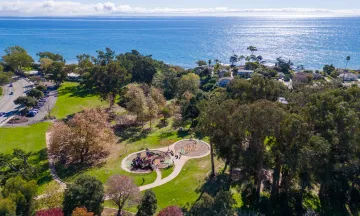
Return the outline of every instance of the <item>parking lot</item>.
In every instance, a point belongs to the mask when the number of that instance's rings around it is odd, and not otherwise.
[[[22,78],[16,77],[14,82],[10,85],[10,84],[3,86],[3,94],[0,98],[0,111],[2,114],[0,118],[0,126],[10,117],[16,113],[20,107],[14,103],[14,100],[19,97],[25,95],[27,90],[31,89],[33,85],[33,83],[26,79]]]

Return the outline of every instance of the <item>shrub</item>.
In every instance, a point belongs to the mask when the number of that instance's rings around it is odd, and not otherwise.
[[[64,214],[61,208],[51,208],[53,209],[40,210],[36,212],[36,216],[64,216]]]

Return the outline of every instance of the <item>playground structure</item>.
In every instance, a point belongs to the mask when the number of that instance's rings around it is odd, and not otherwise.
[[[188,160],[206,157],[210,154],[210,145],[203,141],[190,138],[178,141],[168,146],[156,149],[149,150],[136,152],[131,154],[127,156],[122,160],[121,165],[122,169],[128,172],[133,173],[147,173],[151,172],[155,169],[157,176],[155,181],[149,184],[138,187],[142,191],[156,187],[164,184],[171,181],[179,175],[183,167]],[[170,166],[174,166],[173,172],[169,175],[163,178],[162,177],[160,169],[169,167]]]
[[[166,168],[173,165],[173,163],[171,157],[174,153],[170,151],[165,152],[157,150],[152,150],[146,149],[145,151],[139,152],[127,158],[127,165],[129,170],[137,172],[150,172],[157,169],[161,169]]]
[[[174,143],[168,146],[157,149],[148,149],[141,151],[133,153],[124,158],[121,165],[123,169],[129,172],[136,173],[149,173],[156,170],[167,168],[175,165],[175,169],[179,169],[183,162],[180,161],[186,161],[192,158],[200,158],[206,156],[210,151],[210,146],[205,142],[200,140],[190,139],[185,139]]]

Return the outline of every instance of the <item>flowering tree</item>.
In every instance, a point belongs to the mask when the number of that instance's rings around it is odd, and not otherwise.
[[[106,193],[108,197],[109,197],[111,201],[118,206],[118,211],[117,215],[119,216],[121,215],[121,211],[125,205],[133,205],[137,204],[140,200],[140,192],[139,188],[135,185],[134,181],[131,177],[118,175],[114,175],[109,178],[107,183],[106,186]]]
[[[64,216],[64,214],[61,208],[53,208],[51,209],[41,210],[36,212],[36,216]]]
[[[160,211],[157,216],[183,216],[183,213],[181,209],[177,206],[169,206],[165,208]]]

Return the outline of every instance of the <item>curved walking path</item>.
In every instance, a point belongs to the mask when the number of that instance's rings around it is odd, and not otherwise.
[[[175,165],[173,172],[168,176],[164,178],[161,177],[161,171],[158,169],[155,170],[157,174],[157,178],[156,179],[153,183],[142,186],[139,187],[140,191],[146,190],[149,189],[168,183],[179,175],[183,167],[188,160],[192,159],[201,158],[206,156],[210,154],[210,145],[204,141],[198,140],[193,139],[194,141],[201,142],[207,145],[209,150],[205,153],[199,156],[190,156],[182,155],[180,159],[176,159],[174,158],[176,157],[172,156],[173,163],[174,161],[174,167]],[[152,150],[163,151],[163,152],[172,151],[176,154],[175,148],[176,144],[177,144],[184,141],[190,141],[190,139],[184,139],[174,143],[168,147],[166,147],[155,149],[150,149],[150,151]],[[129,170],[126,165],[127,158],[133,155],[145,151],[140,151],[131,154],[126,157],[122,160],[121,166],[125,171],[133,173],[140,173],[138,172]]]
[[[182,155],[179,160],[174,157],[176,156],[171,156],[175,166],[173,172],[168,176],[162,179],[161,171],[158,169],[155,170],[157,174],[157,178],[153,183],[138,187],[142,191],[149,189],[168,183],[179,175],[183,167],[188,160],[193,159],[201,158],[205,157],[210,154],[210,145],[202,140],[191,139],[194,141],[200,142],[207,145],[207,151],[199,156],[190,156]],[[56,173],[55,164],[52,157],[48,156],[50,171],[52,177],[60,186],[60,190],[66,189],[66,183],[61,180]],[[176,155],[177,153],[175,148],[176,144],[186,141],[192,141],[189,139],[184,139],[171,144],[170,146],[156,149],[149,149],[152,150],[164,151],[162,152],[173,151]],[[127,168],[126,163],[127,158],[133,155],[144,151],[135,152],[129,155],[123,159],[121,164],[121,168],[128,172],[133,173],[141,173],[132,171]],[[49,147],[50,139],[51,135],[49,131],[46,134],[46,145],[48,149]],[[37,197],[36,199],[42,198],[46,197],[46,193]],[[109,199],[105,194],[105,200]]]
[[[66,189],[66,183],[61,180],[56,173],[55,166],[55,164],[53,159],[48,153],[48,159],[49,163],[50,173],[52,177],[61,187],[61,189]],[[46,145],[47,149],[49,149],[50,137],[50,132],[46,132]]]

